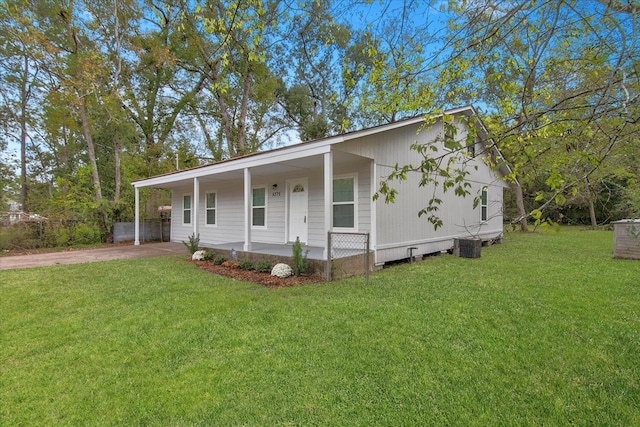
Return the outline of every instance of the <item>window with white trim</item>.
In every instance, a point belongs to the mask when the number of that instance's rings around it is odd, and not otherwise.
[[[355,229],[356,227],[356,177],[356,175],[334,178],[333,183],[333,227],[338,228]]]
[[[486,186],[482,188],[481,197],[481,220],[483,221],[487,221],[488,217],[488,197],[487,188]]]
[[[206,218],[206,225],[216,225],[216,192],[209,192],[205,194],[206,199],[205,204]]]
[[[192,202],[191,195],[187,194],[183,196],[183,224],[188,225],[186,224],[191,224],[191,218]]]
[[[257,227],[262,227],[266,226],[266,205],[267,201],[266,196],[266,187],[259,187],[252,190],[252,226]]]

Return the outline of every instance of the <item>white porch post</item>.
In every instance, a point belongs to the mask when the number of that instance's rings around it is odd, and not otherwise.
[[[191,211],[192,211],[192,215],[193,235],[196,236],[199,234],[198,210],[199,208],[199,178],[195,177],[193,180],[193,197]]]
[[[373,198],[374,195],[377,190],[377,186],[378,184],[377,179],[376,168],[376,164],[373,159],[371,162],[371,181],[370,185],[371,189],[370,200],[370,237],[369,241],[370,245],[370,250],[374,250],[374,264],[377,263],[377,251],[375,251],[377,239],[377,207],[376,203]]]
[[[139,234],[139,189],[137,186],[134,189],[135,197],[135,201],[134,222],[134,245],[140,245]]]
[[[244,168],[244,244],[243,251],[251,251],[251,210],[252,192],[251,173],[249,168]]]
[[[333,229],[333,217],[332,213],[333,193],[333,159],[332,150],[324,154],[324,219],[325,217],[324,226],[324,238],[327,243],[328,233]],[[329,254],[329,249],[325,242],[323,254],[323,259],[328,260]]]

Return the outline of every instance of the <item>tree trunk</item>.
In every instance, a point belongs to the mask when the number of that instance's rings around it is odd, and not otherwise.
[[[84,135],[88,151],[90,164],[92,171],[92,178],[94,189],[95,198],[97,203],[100,204],[102,200],[102,194],[95,152],[95,147],[93,142],[86,109],[86,101],[83,95],[80,99],[80,115],[82,123]]]
[[[21,209],[26,212],[30,211],[29,210],[27,203],[28,188],[27,181],[26,154],[27,135],[26,122],[25,114],[26,114],[24,103],[22,107],[21,128],[21,174],[20,178],[21,186]]]
[[[219,106],[221,118],[221,125],[223,132],[224,136],[227,141],[227,148],[229,153],[229,157],[235,157],[238,151],[234,140],[235,140],[232,129],[231,119],[229,114],[227,105],[222,94],[216,91],[216,97]]]
[[[591,224],[592,227],[597,227],[597,220],[595,210],[595,203],[594,205],[595,194],[593,194],[589,180],[588,181],[588,177],[586,180],[586,186],[588,202],[589,211]]]
[[[590,197],[589,202],[589,210],[591,222],[591,226],[595,228],[598,225],[596,216],[594,203],[592,199]]]
[[[29,212],[29,208],[27,204],[28,187],[27,182],[26,154],[27,135],[27,119],[26,115],[27,113],[26,109],[27,99],[29,95],[27,84],[29,62],[26,54],[24,57],[24,65],[25,69],[22,82],[21,93],[21,115],[20,119],[21,133],[20,139],[21,147],[21,174],[20,178],[21,186],[21,209],[26,212]]]
[[[116,130],[114,142],[114,163],[115,167],[114,176],[115,183],[114,196],[114,203],[117,207],[120,197],[121,183],[121,160],[120,156],[121,146],[118,135]]]
[[[248,105],[249,101],[251,84],[253,76],[252,71],[248,67],[244,81],[243,93],[243,97],[241,101],[241,107],[239,120],[237,125],[238,129],[238,145],[237,150],[242,154],[246,154],[247,149],[246,140],[246,128],[245,124],[246,122]]]
[[[114,34],[114,38],[116,46],[115,53],[116,69],[113,80],[114,84],[114,88],[113,92],[119,100],[119,98],[117,89],[119,85],[119,79],[122,68],[122,62],[120,52],[121,43],[119,27],[118,6],[118,1],[114,0],[113,5]],[[117,125],[114,137],[114,187],[114,204],[117,208],[120,199],[121,181],[121,160],[120,156],[121,146],[119,138],[119,128]]]
[[[96,211],[102,235],[105,236],[109,232],[108,227],[108,219],[102,203],[103,201],[95,151],[89,120],[86,108],[86,98],[82,95],[80,98],[80,114],[90,162],[94,192],[97,207]]]
[[[525,208],[522,188],[517,180],[510,184],[512,189],[514,190],[518,212],[518,220],[520,224],[520,232],[528,232],[528,214]]]

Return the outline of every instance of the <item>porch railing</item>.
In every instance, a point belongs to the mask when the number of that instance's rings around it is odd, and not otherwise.
[[[365,276],[365,284],[368,284],[371,258],[370,253],[370,237],[368,233],[329,232],[327,245],[328,251],[328,255],[326,271],[326,277],[327,281],[362,274]]]

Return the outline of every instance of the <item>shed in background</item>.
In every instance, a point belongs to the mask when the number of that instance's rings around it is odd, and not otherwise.
[[[615,258],[632,259],[640,260],[640,219],[626,219],[614,222],[614,242],[613,257]]]

